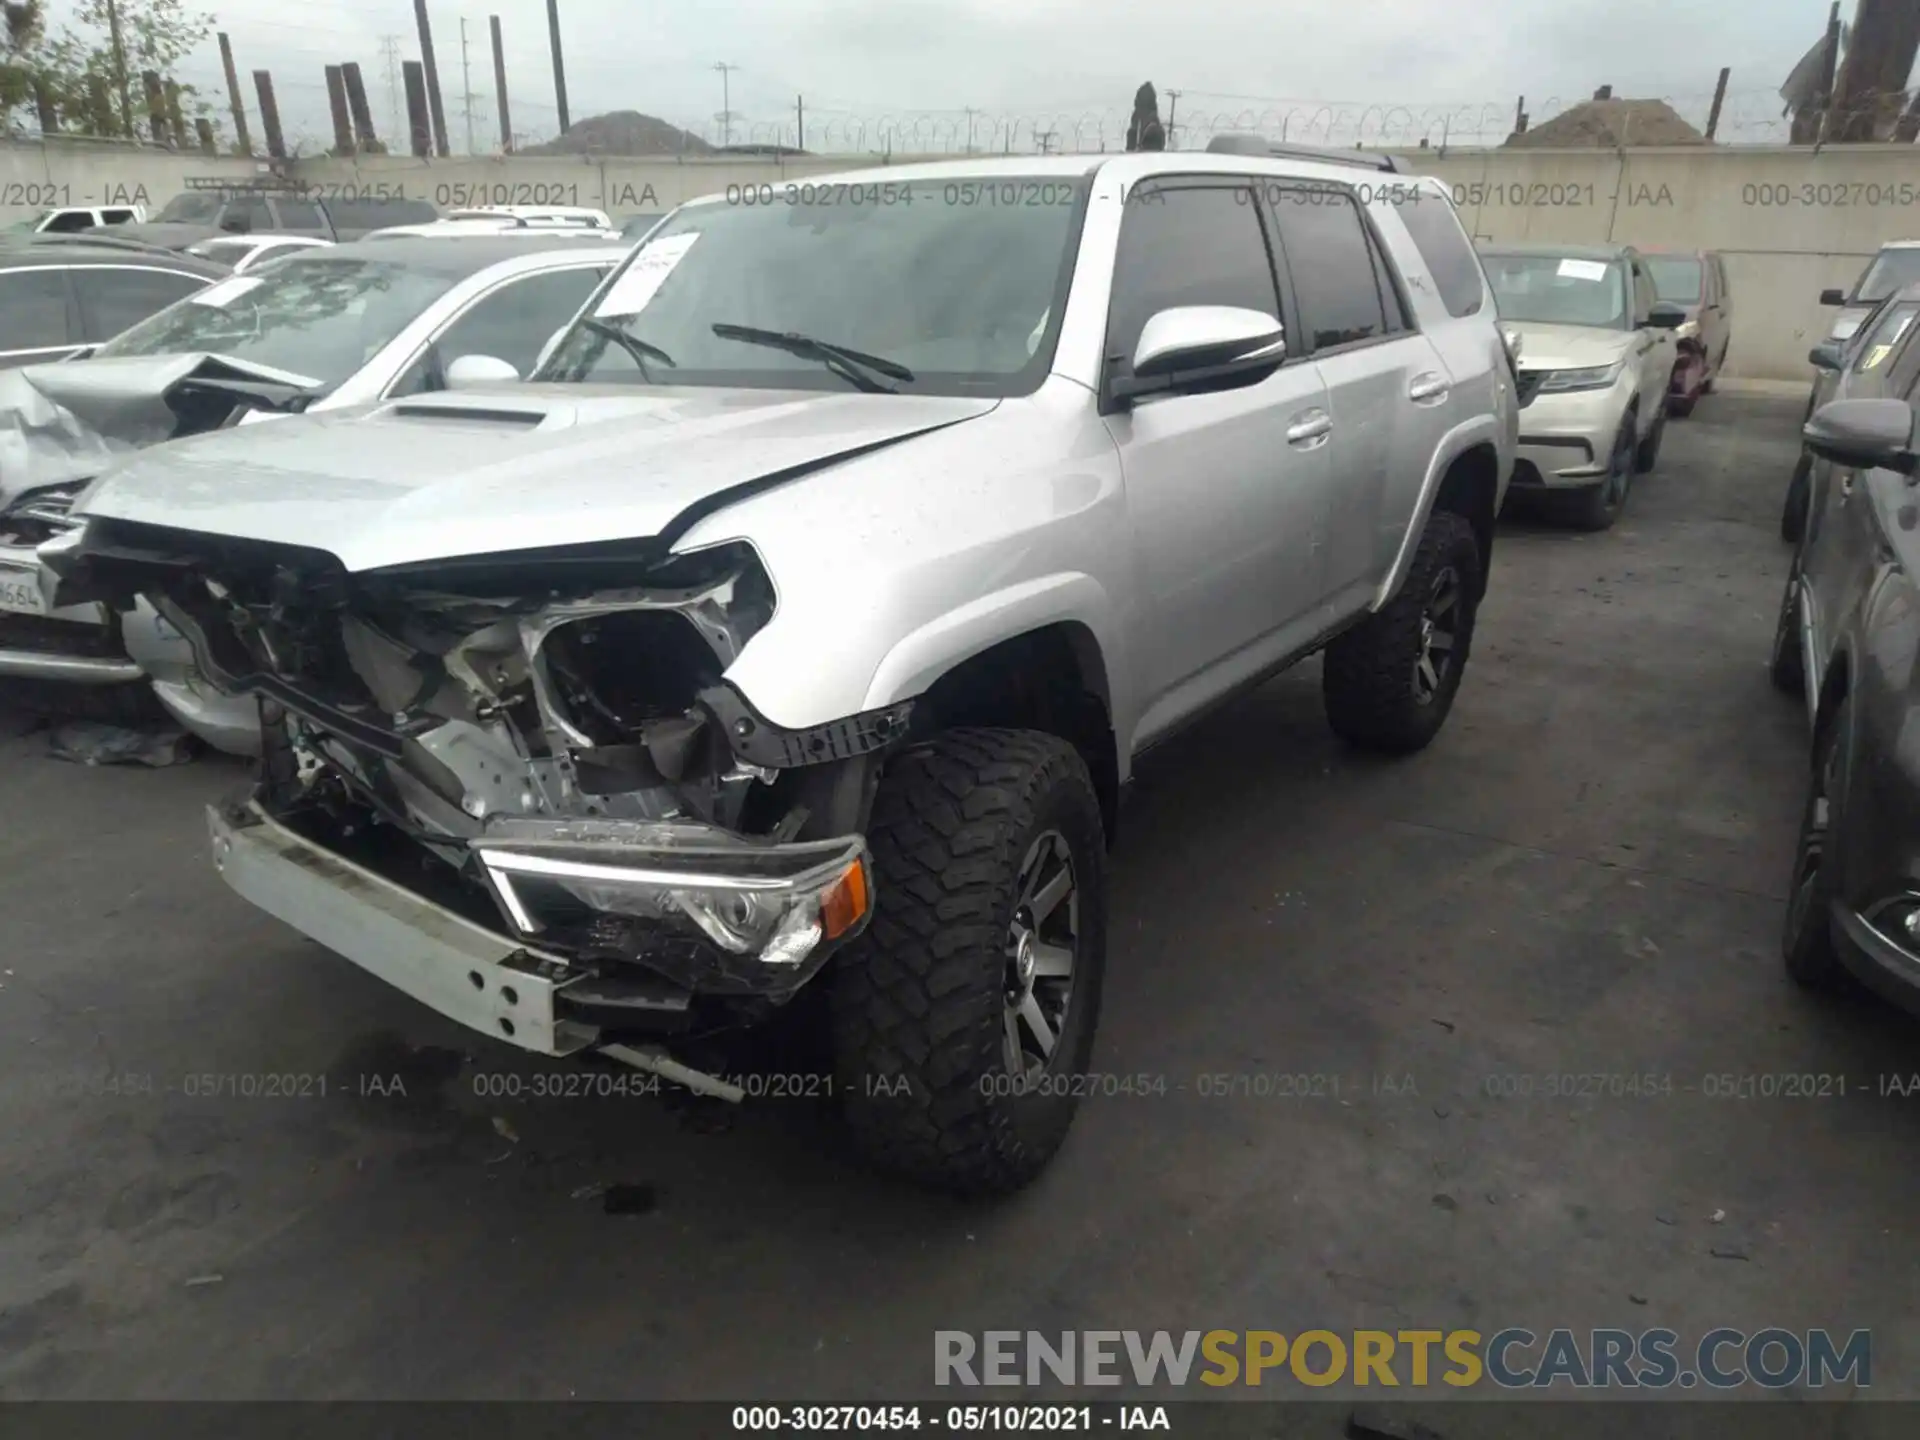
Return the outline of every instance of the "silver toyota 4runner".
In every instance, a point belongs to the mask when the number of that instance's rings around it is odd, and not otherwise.
[[[209,813],[215,863],[239,894],[457,1022],[545,1056],[595,1052],[691,1087],[738,1097],[712,1060],[714,1036],[817,1013],[827,1087],[866,1154],[928,1182],[972,1193],[1008,1190],[1034,1177],[1063,1141],[1093,1044],[1107,949],[1107,848],[1136,758],[1224,697],[1323,650],[1325,709],[1336,732],[1374,751],[1418,751],[1443,725],[1466,663],[1515,442],[1514,382],[1484,275],[1440,185],[1349,160],[1227,152],[944,162],[734,191],[677,210],[601,288],[523,386],[498,385],[204,435],[129,456],[75,507],[85,524],[42,551],[61,601],[150,599],[191,642],[208,681],[261,700],[267,749],[251,795]]]

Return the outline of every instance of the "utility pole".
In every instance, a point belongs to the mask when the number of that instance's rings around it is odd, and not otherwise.
[[[133,138],[134,130],[125,53],[116,0],[104,0],[109,24],[115,93],[119,103],[122,134],[127,138]]]
[[[426,4],[426,0],[414,0],[416,23],[421,47],[423,72],[432,127],[434,150],[439,157],[446,158],[450,154],[443,103]]]
[[[570,123],[558,10],[558,0],[547,0],[550,35],[550,44],[553,67],[559,132],[564,135],[570,129]]]
[[[804,151],[805,145],[804,96],[796,96],[796,148]]]
[[[1169,151],[1175,150],[1175,116],[1177,112],[1177,103],[1181,92],[1170,88],[1167,93],[1169,97],[1169,112],[1165,130],[1165,148]]]
[[[966,152],[969,156],[975,153],[974,134],[974,117],[978,112],[972,107],[965,107],[964,112],[967,118],[967,129]]]
[[[731,129],[733,117],[730,107],[730,91],[729,82],[730,72],[740,67],[724,62],[717,62],[712,68],[720,74],[723,87],[723,109],[716,118],[722,123],[722,149],[731,144]]]
[[[397,137],[407,132],[402,122],[402,101],[401,64],[399,49],[400,37],[395,34],[386,34],[381,38],[382,57],[386,61],[390,127],[388,133]]]
[[[251,156],[252,148],[245,106],[239,84],[235,62],[229,36],[224,32],[220,32],[217,37],[227,86],[232,116],[235,126],[238,145],[242,154]]]
[[[511,154],[514,148],[509,107],[501,24],[498,14],[489,17],[491,44],[498,106],[502,153]]]
[[[462,15],[460,22],[461,63],[463,87],[463,108],[466,137],[466,153],[470,156],[475,153],[475,140],[473,124],[473,94],[471,86],[470,67],[466,18]]]

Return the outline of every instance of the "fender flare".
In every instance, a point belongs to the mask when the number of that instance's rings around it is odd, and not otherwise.
[[[900,638],[880,660],[868,685],[861,709],[875,710],[921,694],[949,670],[1001,642],[1055,623],[1070,622],[1086,627],[1098,647],[1110,693],[1103,697],[1116,724],[1129,709],[1130,678],[1114,660],[1112,603],[1103,585],[1085,572],[1064,572],[1032,578],[991,592],[942,615]]]
[[[1393,562],[1369,606],[1370,612],[1377,612],[1392,601],[1404,582],[1444,477],[1454,461],[1470,449],[1484,442],[1499,450],[1498,416],[1486,414],[1474,417],[1448,430],[1437,445],[1422,483],[1418,500]]]

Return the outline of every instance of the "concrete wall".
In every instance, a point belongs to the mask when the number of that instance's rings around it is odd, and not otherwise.
[[[1717,249],[1724,252],[1736,306],[1730,375],[1794,380],[1806,375],[1805,351],[1824,334],[1830,314],[1816,303],[1822,287],[1848,285],[1884,239],[1920,237],[1920,148],[1883,145],[1806,149],[1735,148],[1609,151],[1473,150],[1402,152],[1410,166],[1452,185],[1466,223],[1480,239],[1585,242],[1613,240],[1650,246]],[[618,216],[658,210],[733,186],[771,184],[880,163],[873,157],[813,157],[797,160],[490,158],[424,162],[408,158],[299,161],[296,172],[323,193],[400,193],[448,207],[492,203],[576,204],[603,207]],[[50,203],[86,204],[143,193],[156,206],[175,192],[186,175],[246,174],[257,168],[245,160],[0,143],[0,224]]]

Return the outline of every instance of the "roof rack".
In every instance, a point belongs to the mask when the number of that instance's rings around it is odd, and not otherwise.
[[[1215,153],[1309,160],[1324,163],[1351,166],[1389,173],[1402,173],[1394,157],[1383,153],[1271,141],[1260,135],[1249,133],[1215,135],[1206,146],[1208,153]]]

